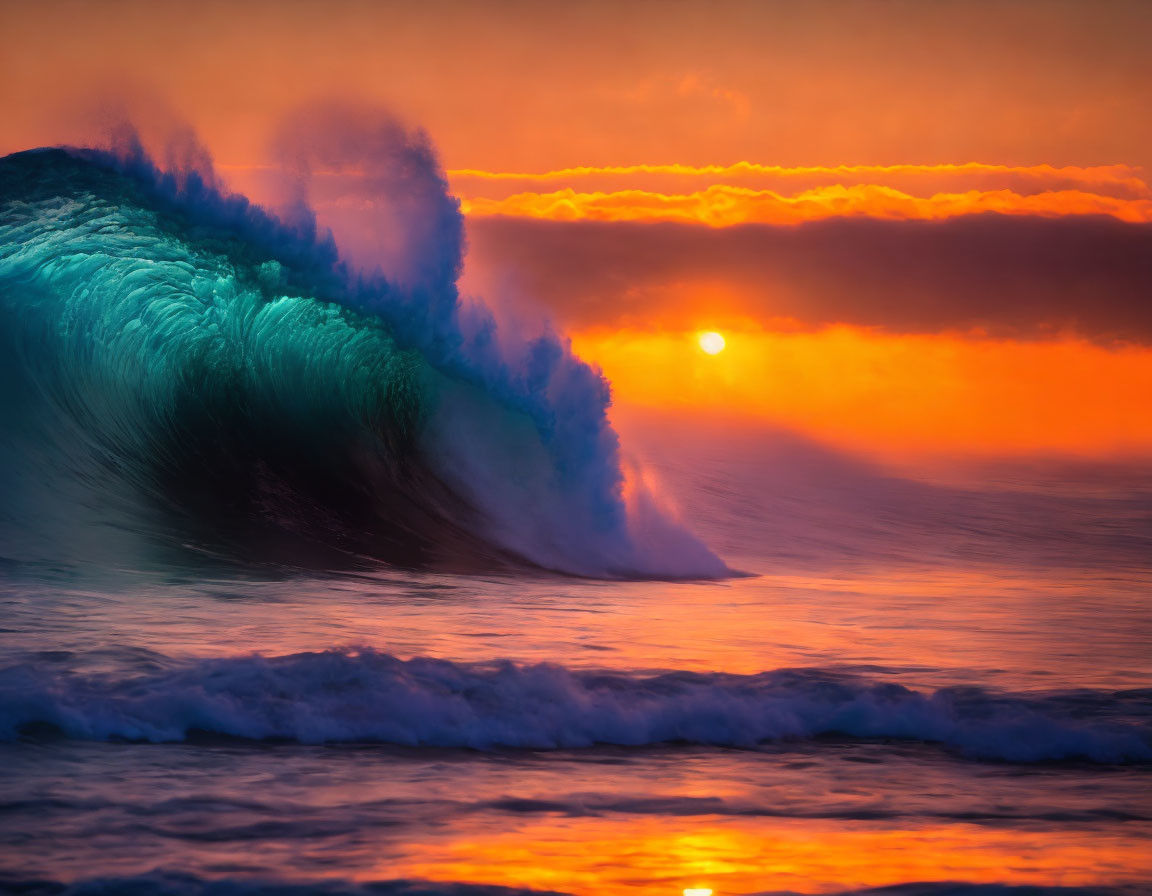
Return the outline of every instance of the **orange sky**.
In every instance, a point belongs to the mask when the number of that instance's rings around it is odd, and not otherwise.
[[[1070,455],[1133,454],[1152,449],[1152,416],[1146,412],[1152,391],[1152,352],[1143,347],[1107,348],[1079,340],[1013,341],[941,335],[881,335],[854,328],[837,327],[820,331],[783,333],[754,329],[725,331],[727,346],[721,354],[709,356],[697,346],[694,333],[617,331],[577,333],[574,344],[581,355],[598,359],[625,404],[637,408],[680,408],[706,421],[728,409],[787,426],[826,441],[895,460],[924,451],[1014,457],[1041,449]]]
[[[154,135],[190,124],[213,154],[229,183],[259,196],[270,138],[286,114],[306,101],[335,97],[385,105],[429,131],[468,216],[471,250],[466,286],[502,303],[550,315],[611,378],[619,405],[705,408],[780,422],[834,442],[875,450],[1108,453],[1152,450],[1147,396],[1152,393],[1152,262],[1152,53],[1152,5],[1136,0],[923,3],[916,0],[609,4],[313,2],[48,2],[0,5],[0,153],[61,141],[84,142],[124,110]],[[729,349],[712,359],[699,352],[691,337],[701,327],[728,329]]]
[[[0,151],[23,148],[34,135],[67,130],[77,103],[107,98],[110,83],[191,119],[222,162],[245,163],[261,155],[265,138],[280,115],[301,101],[349,93],[389,105],[430,129],[449,167],[533,172],[570,166],[677,162],[704,165],[750,160],[775,165],[814,165],[984,162],[1014,165],[1087,165],[1152,163],[1152,64],[1148,52],[1152,14],[1142,0],[923,3],[916,0],[793,2],[663,2],[542,4],[525,1],[492,3],[255,0],[248,3],[46,0],[0,5],[0,95],[6,112]]]

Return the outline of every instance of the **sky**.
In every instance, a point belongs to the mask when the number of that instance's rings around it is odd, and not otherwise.
[[[462,287],[516,313],[544,315],[610,377],[619,415],[640,408],[771,422],[841,446],[870,453],[1145,455],[1152,449],[1152,74],[1152,3],[1107,0],[974,2],[456,3],[281,2],[21,3],[0,1],[0,153],[91,138],[109,121],[126,115],[154,134],[193,128],[230,187],[266,199],[273,140],[288,117],[308,127],[308,109],[333,99],[389,109],[432,139],[466,217],[469,250]],[[338,222],[357,193],[355,176],[320,175],[316,200],[321,218]],[[705,329],[723,332],[728,346],[716,356],[700,351],[696,335]]]

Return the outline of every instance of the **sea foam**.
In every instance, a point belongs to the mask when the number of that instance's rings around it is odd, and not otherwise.
[[[1142,691],[1111,693],[1088,691],[1041,695],[1002,694],[974,687],[949,687],[929,692],[819,669],[780,670],[753,675],[677,672],[649,676],[577,670],[554,664],[523,665],[508,661],[475,665],[428,658],[403,659],[371,650],[343,650],[272,657],[250,656],[175,661],[139,674],[105,675],[66,674],[40,662],[0,670],[0,736],[10,739],[50,730],[75,739],[180,742],[205,733],[254,740],[281,740],[311,744],[355,742],[479,749],[516,748],[539,750],[574,749],[606,744],[633,747],[674,743],[748,747],[771,741],[800,741],[826,736],[935,742],[968,757],[1019,762],[1076,759],[1103,762],[1152,762],[1152,694]]]

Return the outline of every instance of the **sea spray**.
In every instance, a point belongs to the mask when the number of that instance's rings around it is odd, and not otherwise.
[[[378,559],[411,566],[513,567],[527,564],[590,576],[712,576],[726,573],[723,564],[682,528],[663,519],[653,532],[636,532],[625,505],[617,439],[606,419],[610,391],[600,376],[549,332],[521,341],[497,340],[495,320],[482,304],[462,304],[454,288],[463,248],[461,223],[428,147],[396,126],[361,125],[353,162],[401,168],[400,182],[422,184],[409,208],[432,204],[435,226],[418,228],[406,251],[418,257],[400,281],[350,266],[305,212],[284,224],[242,197],[219,192],[200,154],[191,170],[160,171],[130,137],[114,151],[41,150],[0,159],[0,312],[9,390],[2,407],[5,423],[0,554],[12,561],[51,559],[55,551],[125,563],[160,546],[188,546],[241,559],[271,554],[335,565],[341,559]]]

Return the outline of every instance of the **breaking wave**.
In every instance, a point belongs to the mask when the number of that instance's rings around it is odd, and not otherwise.
[[[379,189],[407,189],[400,217],[417,235],[401,246],[406,264],[400,280],[350,267],[302,200],[282,222],[240,196],[223,194],[204,165],[160,171],[131,140],[118,151],[38,150],[0,158],[0,421],[0,562],[31,564],[82,560],[127,567],[182,558],[320,565],[382,561],[410,567],[455,569],[536,567],[589,576],[710,577],[728,572],[708,549],[643,498],[627,502],[616,436],[606,419],[610,388],[550,332],[518,340],[500,331],[485,305],[462,302],[455,286],[463,251],[463,222],[426,141],[391,125],[360,140],[360,164],[376,164]],[[321,145],[309,152],[328,163]]]
[[[475,665],[428,658],[404,659],[369,650],[175,661],[156,655],[143,668],[120,673],[84,674],[37,660],[0,670],[0,739],[52,733],[78,739],[177,742],[208,734],[238,738],[308,743],[361,742],[453,748],[573,749],[603,744],[635,747],[671,743],[750,747],[769,741],[805,740],[822,736],[935,742],[971,758],[1021,762],[1076,759],[1107,763],[1152,761],[1152,693],[1084,691],[1041,695],[1002,694],[974,687],[948,687],[930,693],[823,670],[781,670],[753,675],[676,672],[646,677],[632,674],[580,671],[553,664],[521,665],[510,662]]]

